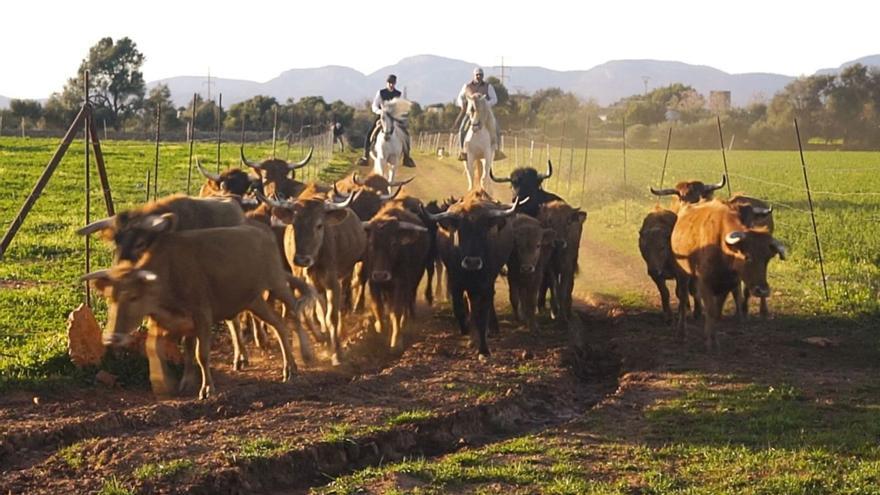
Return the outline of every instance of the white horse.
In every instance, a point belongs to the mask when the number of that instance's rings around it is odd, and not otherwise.
[[[402,162],[405,143],[408,139],[408,132],[406,128],[407,115],[412,105],[410,101],[400,98],[395,98],[384,103],[380,119],[380,128],[371,157],[374,163],[374,173],[386,177],[389,182],[393,182],[397,167]]]
[[[475,189],[474,180],[475,164],[479,161],[482,168],[479,179],[479,187],[485,190],[488,185],[487,181],[494,157],[495,151],[492,135],[495,131],[496,125],[495,119],[487,100],[483,94],[477,94],[467,96],[468,103],[467,112],[470,123],[464,142],[464,147],[467,157],[465,164],[469,190]]]

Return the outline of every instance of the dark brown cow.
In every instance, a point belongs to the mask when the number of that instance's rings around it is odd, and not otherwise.
[[[280,159],[268,159],[259,163],[250,161],[245,157],[242,145],[240,152],[242,163],[256,170],[262,178],[263,192],[268,198],[277,196],[281,198],[294,199],[306,188],[305,184],[294,179],[290,174],[295,174],[295,170],[306,166],[312,157],[313,148],[310,149],[306,157],[299,162],[289,163]]]
[[[342,203],[337,203],[315,184],[311,184],[295,201],[270,201],[276,209],[273,213],[283,220],[290,222],[285,233],[285,248],[286,256],[291,265],[303,268],[308,279],[326,298],[323,307],[319,309],[319,319],[325,334],[329,335],[332,355],[331,359],[334,365],[340,364],[341,308],[343,290],[349,289],[355,264],[362,260],[366,245],[366,235],[361,222],[348,206],[356,198],[357,192]]]
[[[190,359],[194,355],[201,372],[200,400],[215,392],[209,365],[211,338],[211,325],[218,320],[231,320],[244,310],[249,310],[273,327],[283,355],[282,379],[287,382],[296,370],[289,346],[289,333],[281,318],[262,297],[265,290],[283,302],[290,311],[299,312],[300,305],[293,296],[290,286],[298,287],[311,297],[311,292],[302,281],[285,272],[272,235],[264,228],[252,225],[174,232],[175,214],[164,214],[161,223],[166,231],[135,264],[124,260],[111,269],[91,273],[82,278],[94,281],[96,288],[108,298],[109,309],[104,341],[122,346],[147,315],[173,336],[186,337],[188,365],[181,383],[182,390],[197,378]]]
[[[369,261],[369,280],[371,295],[371,307],[377,331],[382,332],[386,330],[386,315],[391,319],[391,349],[401,349],[406,320],[411,317],[418,286],[422,277],[430,246],[429,232],[417,215],[405,209],[399,204],[388,204],[368,222],[363,222],[368,238],[366,257]]]
[[[260,183],[260,177],[252,177],[244,171],[238,168],[232,168],[220,173],[213,173],[209,171],[202,165],[200,159],[196,160],[197,167],[200,172],[206,179],[199,192],[199,197],[205,197],[230,194],[244,197],[249,191],[253,185]]]
[[[723,188],[728,178],[724,174],[720,183],[714,184],[705,184],[700,181],[686,181],[680,182],[673,188],[664,189],[658,190],[651,187],[650,190],[656,196],[672,195],[673,198],[669,209],[677,214],[683,204],[694,204],[713,199],[714,192],[719,189]]]
[[[479,355],[483,358],[488,357],[490,353],[486,337],[489,326],[496,330],[498,325],[494,307],[495,281],[501,269],[507,261],[513,248],[513,231],[511,219],[518,202],[508,208],[495,202],[484,190],[471,190],[460,202],[450,206],[446,212],[427,215],[440,226],[437,233],[438,252],[446,267],[448,286],[452,300],[453,308],[462,335],[468,334],[468,321],[472,321],[475,328]],[[468,296],[469,310],[464,301],[464,293]]]
[[[552,201],[542,205],[538,214],[538,219],[544,227],[550,228],[555,232],[554,241],[555,248],[546,272],[549,283],[549,288],[551,295],[551,317],[565,323],[572,315],[572,295],[575,275],[578,271],[578,261],[580,242],[583,228],[583,224],[587,217],[587,213],[577,208],[572,207],[563,201]]]
[[[119,213],[117,215],[94,222],[78,230],[77,234],[86,235],[100,231],[105,239],[113,240],[116,245],[114,261],[126,260],[134,262],[163,234],[164,223],[162,219],[164,214],[173,213],[176,219],[174,229],[179,231],[240,225],[245,221],[244,213],[236,200],[229,198],[194,198],[182,195],[172,195],[147,204],[133,210]]]
[[[766,278],[767,264],[776,254],[785,259],[785,248],[764,228],[749,228],[741,219],[742,210],[750,207],[733,205],[716,200],[689,206],[679,214],[671,238],[672,251],[676,262],[677,292],[679,303],[678,335],[682,339],[684,335],[688,280],[693,278],[704,308],[706,348],[710,350],[720,348],[714,328],[727,294],[735,290],[741,281],[757,296],[768,296],[770,291]]]
[[[670,294],[665,281],[675,279],[675,262],[672,255],[670,238],[678,216],[673,212],[658,206],[645,217],[639,232],[639,249],[646,264],[649,277],[654,281],[660,294],[664,316],[667,323],[672,323],[673,317],[670,301]]]
[[[553,241],[556,235],[553,230],[543,228],[538,220],[525,214],[516,214],[513,220],[514,238],[514,246],[507,264],[507,272],[510,300],[514,316],[532,331],[537,331],[537,323],[536,318],[538,293],[544,278],[546,267],[553,252]]]
[[[747,208],[740,208],[741,218],[746,225],[751,228],[759,227],[764,228],[771,234],[774,232],[774,225],[771,206],[763,200],[746,196],[736,192],[727,202],[737,206],[744,206]],[[741,320],[747,319],[749,312],[749,300],[751,293],[748,287],[741,287],[742,295],[739,290],[733,292],[736,303],[737,315]],[[759,296],[760,304],[760,316],[766,319],[769,315],[769,311],[766,296]]]

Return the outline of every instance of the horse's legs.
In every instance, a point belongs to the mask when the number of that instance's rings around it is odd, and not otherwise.
[[[468,189],[469,191],[473,189],[473,174],[474,160],[470,154],[468,154],[467,159],[465,163],[465,170],[468,182]]]

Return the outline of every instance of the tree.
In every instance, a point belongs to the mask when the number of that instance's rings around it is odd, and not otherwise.
[[[90,94],[94,107],[96,120],[104,120],[118,130],[124,125],[126,119],[134,115],[141,105],[145,92],[145,83],[140,69],[145,56],[138,51],[135,43],[128,37],[121,38],[115,44],[111,37],[106,37],[90,48],[88,56],[82,61],[77,75],[69,80],[62,93],[53,104],[65,113],[75,112],[83,100],[83,74],[85,70],[90,70]]]
[[[14,99],[10,101],[10,110],[13,117],[17,119],[22,119],[34,126],[43,116],[43,108],[39,101],[33,100],[28,100]]]
[[[161,128],[165,130],[176,130],[182,127],[183,121],[178,118],[178,112],[173,103],[170,90],[167,85],[161,84],[150,90],[149,96],[144,100],[141,111],[141,117],[143,125],[148,128],[155,126],[155,119],[156,107],[161,108]]]

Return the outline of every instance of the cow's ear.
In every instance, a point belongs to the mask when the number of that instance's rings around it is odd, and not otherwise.
[[[112,295],[113,284],[111,279],[109,277],[105,278],[100,278],[92,280],[91,283],[94,289],[104,297],[108,298]]]
[[[579,210],[575,210],[572,215],[572,217],[571,221],[573,222],[584,223],[587,218],[587,212]]]
[[[334,210],[326,212],[325,215],[327,225],[332,226],[342,223],[347,217],[350,211],[346,208],[338,210]]]
[[[437,223],[439,227],[446,231],[452,232],[459,228],[459,220],[454,217],[450,217],[439,220]]]
[[[294,214],[293,210],[286,208],[282,208],[272,207],[270,213],[272,217],[277,219],[284,224],[291,224],[293,221]]]
[[[147,230],[157,233],[161,233],[174,231],[176,229],[177,221],[177,216],[171,212],[160,215],[148,215],[144,220],[142,225]]]
[[[787,256],[787,250],[781,242],[776,239],[772,239],[770,246],[773,251],[778,254],[781,260],[786,260]]]

